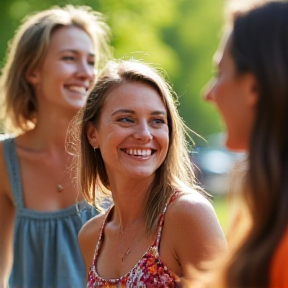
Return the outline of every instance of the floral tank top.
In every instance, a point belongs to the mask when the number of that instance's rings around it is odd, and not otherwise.
[[[149,288],[171,288],[178,287],[177,285],[180,281],[179,277],[166,266],[161,260],[159,254],[159,247],[162,229],[164,222],[164,216],[168,206],[176,198],[176,194],[174,193],[166,205],[160,217],[156,236],[152,246],[149,247],[147,251],[134,267],[125,275],[117,279],[105,279],[98,275],[96,267],[97,259],[98,254],[103,237],[103,233],[107,218],[111,209],[111,207],[108,211],[103,222],[92,265],[88,274],[88,279],[87,288],[112,288],[116,287],[123,288],[125,287],[130,288],[134,287]]]

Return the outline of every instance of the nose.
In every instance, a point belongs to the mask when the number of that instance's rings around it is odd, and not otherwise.
[[[144,123],[144,121],[135,126],[134,138],[135,138],[144,142],[150,142],[148,141],[152,140],[153,136],[151,133],[150,128],[147,122],[145,121]]]
[[[214,87],[216,83],[216,81],[213,77],[205,86],[203,89],[202,96],[203,94],[203,99],[208,102],[214,100],[214,95],[213,97],[214,91]]]
[[[77,75],[78,77],[86,80],[87,78],[89,81],[93,81],[95,77],[95,70],[93,66],[85,61],[81,61],[78,66],[77,69]]]

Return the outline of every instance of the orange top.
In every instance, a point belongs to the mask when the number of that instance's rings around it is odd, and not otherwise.
[[[288,228],[286,232],[283,237],[283,238],[280,242],[280,244],[276,251],[272,260],[272,262],[270,274],[270,283],[269,288],[287,288],[288,286]]]

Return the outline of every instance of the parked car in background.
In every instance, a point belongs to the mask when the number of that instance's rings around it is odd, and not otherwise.
[[[207,142],[206,146],[197,147],[192,154],[192,158],[198,169],[196,173],[199,181],[206,191],[213,195],[225,194],[228,192],[230,183],[231,176],[231,172],[236,162],[244,158],[244,153],[240,153],[232,152],[226,149],[224,145],[225,134],[219,133],[221,134],[214,134],[206,137]]]

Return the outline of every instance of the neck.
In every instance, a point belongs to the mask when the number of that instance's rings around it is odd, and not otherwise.
[[[38,101],[37,121],[35,128],[35,134],[38,139],[42,139],[46,144],[48,146],[55,146],[59,145],[59,146],[63,147],[66,139],[67,129],[69,129],[69,125],[71,121],[77,112],[77,110],[73,109],[69,109],[57,106],[50,103],[46,101]]]
[[[37,122],[34,128],[26,133],[26,135],[32,142],[30,146],[37,146],[39,149],[55,151],[56,150],[65,150],[65,146],[66,138],[69,127],[70,119],[58,117],[51,118],[49,119],[41,117],[37,119]]]
[[[111,187],[112,195],[115,206],[114,208],[115,210],[114,217],[115,224],[121,225],[124,230],[135,222],[139,221],[144,221],[144,214],[148,193],[149,188],[151,183],[151,179],[148,181],[135,181],[135,184],[130,178],[130,181],[126,181],[126,183],[118,181],[116,186],[112,180]]]
[[[127,204],[125,210],[120,208],[116,205],[114,207],[113,219],[111,220],[114,220],[116,225],[119,226],[119,230],[120,230],[122,234],[129,230],[133,229],[144,223],[142,208],[140,210],[136,208],[140,206],[135,206],[135,209],[131,210],[131,205],[129,209]]]

